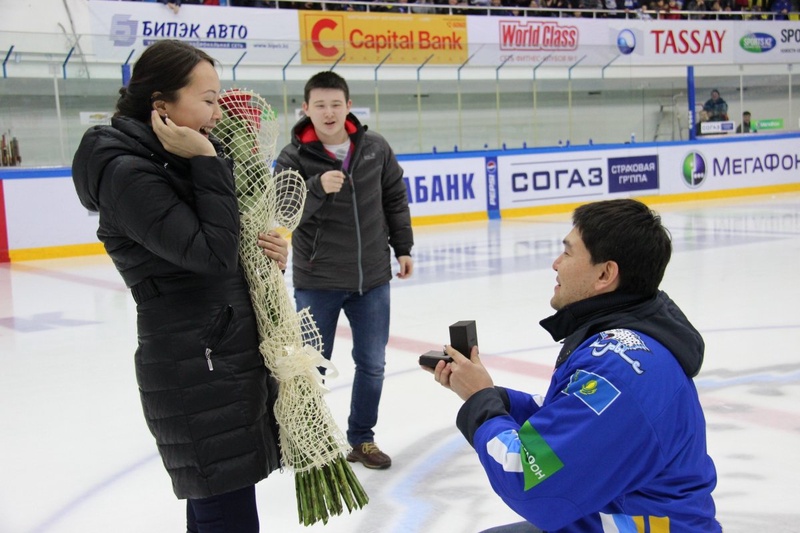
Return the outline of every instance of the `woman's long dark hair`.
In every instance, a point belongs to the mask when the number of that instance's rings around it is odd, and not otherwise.
[[[202,61],[207,61],[214,67],[216,61],[203,51],[179,40],[161,40],[149,46],[136,62],[128,86],[120,89],[120,96],[117,102],[115,117],[125,116],[149,123],[152,109],[152,103],[155,98],[173,103],[177,98],[177,91],[189,84],[191,71]]]

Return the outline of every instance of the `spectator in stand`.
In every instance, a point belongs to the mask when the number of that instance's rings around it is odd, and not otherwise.
[[[392,5],[380,6],[374,10],[376,11],[394,13],[410,13],[410,7],[408,4],[408,0],[390,0],[392,3]]]
[[[708,113],[704,110],[699,111],[697,121],[695,125],[695,136],[698,137],[703,135],[702,128],[701,124],[708,121]]]
[[[528,7],[530,0],[504,0],[502,4],[506,5],[512,16],[525,16],[523,9]]]
[[[321,10],[321,6],[318,4],[313,4],[310,2],[295,1],[291,1],[277,0],[277,7],[284,9],[307,10]]]
[[[554,10],[557,9],[559,0],[540,0],[540,6],[544,11],[539,12],[538,16],[547,17],[558,17],[558,12]]]
[[[650,9],[652,12],[652,17],[656,19],[663,18],[666,7],[664,0],[652,0],[650,5]]]
[[[703,20],[707,18],[706,12],[707,8],[705,0],[690,0],[688,5],[687,10],[694,13],[689,14],[688,18],[692,20]]]
[[[622,7],[626,15],[625,18],[629,18],[629,15],[633,15],[640,7],[638,0],[623,0]]]
[[[621,13],[617,13],[617,0],[604,0],[604,9],[607,11],[604,17],[609,18],[617,18],[621,17]]]
[[[560,17],[580,17],[580,13],[575,10],[581,9],[582,4],[582,0],[565,0],[563,1],[565,8],[569,11],[562,12]]]
[[[766,13],[771,11],[771,0],[749,0],[751,13],[752,12],[756,14],[750,17],[751,20],[766,20],[771,19],[771,16],[766,14]]]
[[[325,5],[325,9],[329,11],[355,11],[354,6],[345,0],[328,0]]]
[[[205,4],[200,0],[158,0],[158,3],[161,3],[167,6],[174,14],[178,14],[180,9],[181,5],[186,4],[186,5],[193,4]]]
[[[792,5],[790,0],[774,0],[772,6],[771,10],[774,15],[774,20],[788,20],[790,11],[792,10]]]
[[[433,0],[416,0],[414,3],[410,4],[410,9],[412,13],[419,14],[429,14],[436,13]]]
[[[723,10],[719,0],[714,0],[711,4],[708,10],[710,14],[705,18],[708,20],[713,20],[720,19],[722,14],[723,14]]]
[[[702,109],[707,112],[709,121],[721,121],[728,120],[728,104],[722,99],[718,90],[713,88],[710,94],[711,98],[707,100]]]
[[[161,2],[163,3],[176,14],[178,14],[181,5],[179,0],[176,4],[176,2]]]
[[[540,9],[540,4],[538,0],[530,0],[530,2],[528,5],[529,10],[525,11],[525,16],[532,17],[538,17],[542,16]]]
[[[733,15],[733,6],[726,3],[723,7],[723,14],[720,18],[723,20],[728,20],[739,19],[742,17]]]
[[[228,0],[228,5],[235,7],[255,7],[259,8],[270,7],[274,7],[274,3],[269,1],[257,0]]]
[[[573,14],[569,11],[574,8],[572,8],[572,0],[558,0],[557,5],[561,10],[557,16],[562,17],[569,17]]]
[[[742,120],[741,125],[737,126],[736,133],[755,133],[757,132],[756,128],[751,126],[751,114],[749,111],[745,111],[742,116]]]
[[[750,5],[750,0],[733,0],[733,10],[737,12],[744,12],[749,11]],[[737,20],[742,20],[744,17],[744,15],[737,17]]]
[[[662,18],[670,20],[681,20],[680,6],[678,4],[677,0],[669,0]]]
[[[487,14],[493,16],[513,16],[512,12],[506,8],[503,4],[502,0],[490,0],[490,9],[487,10]]]
[[[468,5],[466,0],[448,0],[447,5],[445,9],[440,10],[440,13],[452,15],[468,15],[470,10],[465,9]]]
[[[762,11],[761,6],[756,3],[752,3],[754,4],[750,7],[750,11],[749,15],[745,16],[745,20],[765,20],[767,15],[764,15]]]
[[[581,9],[585,10],[600,11],[604,10],[604,0],[581,0]],[[594,18],[595,14],[588,12],[582,13],[576,13],[576,16],[581,16],[585,17]]]
[[[712,11],[716,12],[715,18],[719,20],[730,20],[734,18],[733,14],[734,8],[734,0],[717,0],[719,7],[717,10],[712,4]]]
[[[651,15],[650,6],[648,0],[642,0],[642,4],[635,12],[635,18],[642,20],[650,20],[654,17]],[[627,13],[626,16],[627,19]]]

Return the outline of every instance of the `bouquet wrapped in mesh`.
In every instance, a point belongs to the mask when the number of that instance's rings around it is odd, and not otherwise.
[[[279,436],[283,464],[294,471],[298,512],[301,524],[309,525],[321,520],[326,523],[331,514],[342,514],[344,502],[349,512],[366,504],[368,498],[344,456],[349,446],[334,421],[322,396],[326,390],[318,367],[332,368],[321,354],[321,338],[308,308],[296,313],[277,263],[268,259],[256,245],[258,233],[282,227],[292,232],[299,223],[306,195],[305,182],[298,173],[289,170],[274,176],[270,169],[274,159],[279,127],[274,112],[264,99],[252,91],[233,89],[223,93],[219,100],[223,115],[213,131],[234,161],[234,171],[241,223],[241,241],[249,244],[240,248],[240,260],[244,269],[258,323],[261,353],[267,366],[280,384],[274,413],[280,429]]]

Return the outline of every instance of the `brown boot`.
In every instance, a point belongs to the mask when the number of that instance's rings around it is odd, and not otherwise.
[[[347,455],[347,461],[352,462],[360,462],[366,467],[372,469],[388,469],[391,465],[391,458],[380,450],[374,442],[366,442],[355,446],[351,452]]]

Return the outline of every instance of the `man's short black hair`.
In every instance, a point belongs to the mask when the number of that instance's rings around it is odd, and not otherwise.
[[[350,101],[348,85],[344,78],[329,70],[320,72],[312,76],[307,82],[304,89],[304,102],[309,103],[310,92],[314,89],[336,89],[344,91],[345,101]]]
[[[670,232],[662,225],[660,216],[643,203],[632,199],[616,199],[591,203],[580,206],[573,212],[573,223],[589,253],[593,264],[611,261],[618,263],[620,283],[617,291],[627,293],[648,296],[654,295],[657,291],[671,256],[672,247]]]

